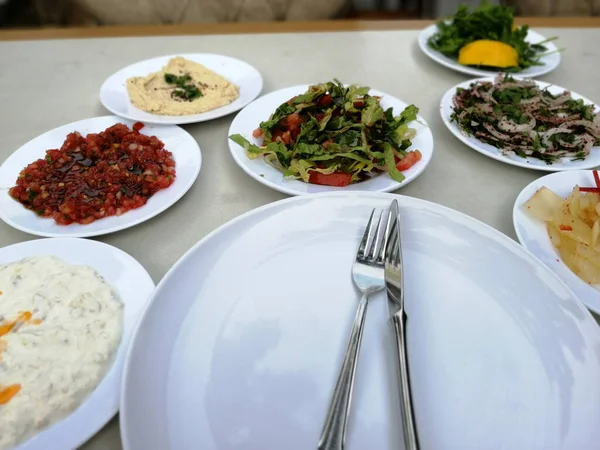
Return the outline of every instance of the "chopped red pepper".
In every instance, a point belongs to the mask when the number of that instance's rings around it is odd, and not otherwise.
[[[560,230],[565,231],[571,231],[573,230],[571,226],[565,225],[560,225],[559,228]]]
[[[598,171],[599,170],[593,170],[593,176],[595,181],[596,187],[581,187],[578,189],[582,192],[595,193],[600,194],[600,175]]]
[[[590,187],[581,187],[579,188],[580,192],[582,192],[595,193],[600,194],[600,188]]]
[[[137,122],[132,126],[133,130],[134,130],[138,132],[144,127],[144,124],[141,122]]]

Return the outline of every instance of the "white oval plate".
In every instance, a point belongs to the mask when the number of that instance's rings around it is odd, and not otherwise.
[[[459,64],[456,59],[450,58],[437,51],[430,48],[427,43],[428,39],[437,32],[437,26],[434,24],[421,31],[418,38],[418,44],[422,51],[429,57],[440,64],[446,67],[465,74],[483,77],[489,76],[499,71],[497,70],[485,70]],[[560,52],[553,42],[549,42],[545,44],[548,52],[556,52],[540,58],[544,65],[538,66],[533,66],[517,73],[519,77],[533,78],[546,74],[554,70],[559,65],[561,58]],[[538,43],[544,41],[546,38],[540,34],[530,29],[527,34],[526,41],[532,43]]]
[[[43,158],[47,149],[60,148],[68,133],[78,131],[83,135],[100,132],[117,123],[123,123],[131,127],[135,122],[115,116],[104,116],[71,123],[54,129],[41,135],[25,144],[11,155],[0,167],[0,218],[9,225],[23,232],[45,237],[91,237],[116,232],[139,224],[156,216],[178,201],[191,187],[199,174],[202,160],[199,146],[193,137],[181,128],[176,126],[158,126],[146,125],[139,131],[143,134],[155,135],[165,144],[165,148],[172,152],[176,165],[176,181],[168,188],[160,191],[153,195],[144,206],[127,212],[120,216],[113,216],[101,219],[86,225],[76,224],[66,225],[58,225],[53,219],[40,217],[10,197],[8,190],[15,184],[21,170],[34,161]]]
[[[261,183],[273,189],[289,195],[298,195],[337,191],[357,191],[390,192],[406,185],[415,179],[425,170],[433,155],[433,136],[427,122],[419,115],[417,120],[408,125],[418,131],[409,150],[419,149],[422,154],[422,159],[411,168],[403,172],[405,179],[402,183],[395,181],[386,173],[382,173],[368,180],[343,187],[322,186],[293,179],[285,179],[280,171],[265,162],[263,158],[252,159],[248,158],[244,149],[239,145],[228,139],[229,147],[232,155],[237,164],[250,176]],[[242,110],[234,119],[227,135],[239,134],[258,146],[261,142],[252,136],[252,132],[259,126],[260,122],[268,120],[270,116],[280,105],[296,95],[306,92],[310,85],[303,85],[283,89],[270,93],[258,99]],[[395,115],[399,115],[409,104],[387,94],[371,89],[369,94],[375,96],[381,96],[381,104],[384,109],[392,107]]]
[[[549,174],[534,181],[524,188],[516,199],[513,210],[513,223],[519,241],[522,245],[551,269],[565,282],[588,308],[600,315],[600,285],[593,286],[586,283],[577,276],[562,260],[550,241],[544,222],[533,217],[523,210],[523,206],[535,193],[539,189],[544,186],[550,189],[563,198],[567,198],[575,186],[595,186],[592,171],[583,171],[571,171]]]
[[[76,449],[101,429],[118,412],[123,366],[127,350],[137,322],[153,291],[155,286],[151,278],[141,264],[128,254],[114,247],[97,241],[83,239],[61,238],[59,239],[42,239],[29,241],[0,248],[0,264],[4,264],[32,256],[49,255],[57,257],[70,264],[85,265],[94,268],[114,289],[124,303],[122,339],[114,362],[104,378],[88,398],[70,415],[21,444],[15,450]]]
[[[263,79],[257,69],[245,62],[228,56],[209,54],[182,54],[164,56],[138,62],[120,70],[108,78],[102,85],[100,91],[100,100],[104,107],[114,114],[133,120],[157,124],[185,124],[202,122],[222,117],[235,112],[241,109],[255,99],[261,92],[263,85]],[[171,58],[179,56],[203,65],[214,72],[222,76],[240,88],[240,96],[234,102],[219,108],[199,114],[180,116],[157,115],[140,110],[131,103],[126,87],[126,79],[135,76],[146,76],[163,68]]]
[[[355,253],[372,207],[387,208],[394,197],[400,202],[403,242],[409,355],[413,398],[421,448],[441,450],[522,449],[566,450],[595,448],[600,438],[600,329],[584,306],[555,274],[508,237],[468,216],[422,200],[388,194],[345,192],[296,197],[276,202],[247,213],[215,231],[187,252],[162,280],[140,322],[126,362],[121,407],[121,431],[125,450],[170,449],[303,450],[316,448],[359,299],[350,276]],[[348,449],[396,450],[403,448],[394,341],[384,292],[371,297],[357,372],[347,444]]]
[[[440,106],[440,111],[443,122],[452,133],[456,137],[465,144],[475,150],[484,155],[508,164],[535,170],[550,172],[555,172],[569,170],[575,170],[588,169],[600,166],[600,147],[593,147],[586,160],[572,161],[567,158],[557,161],[550,165],[536,158],[522,158],[516,155],[503,155],[500,150],[493,146],[479,140],[473,136],[469,136],[462,131],[456,123],[451,121],[451,115],[453,111],[453,99],[457,88],[468,88],[474,82],[494,81],[494,77],[487,77],[466,81],[455,86],[446,92],[442,98]],[[548,91],[553,94],[561,93],[567,89],[554,85],[536,80],[532,80],[537,84],[540,89],[548,88]],[[576,93],[571,91],[572,99],[581,99],[587,104],[594,104],[596,111],[600,110],[599,106],[590,100]]]

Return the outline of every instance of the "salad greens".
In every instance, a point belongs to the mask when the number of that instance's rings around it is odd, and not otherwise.
[[[548,49],[543,44],[556,38],[547,39],[543,42],[532,44],[525,40],[529,30],[528,26],[514,27],[514,12],[512,8],[493,4],[484,1],[471,12],[468,5],[461,4],[453,17],[437,22],[437,32],[429,38],[428,45],[432,48],[451,58],[457,58],[461,48],[472,42],[480,40],[491,40],[500,41],[513,47],[518,54],[519,66],[504,71],[517,72],[532,66],[542,65],[540,59]]]
[[[408,127],[409,123],[417,119],[418,108],[413,105],[408,106],[398,116],[394,116],[392,108],[384,110],[378,97],[369,95],[369,87],[350,86],[346,87],[336,80],[331,82],[310,86],[306,92],[293,98],[279,106],[267,121],[262,122],[253,134],[255,138],[262,138],[264,145],[254,145],[241,135],[231,135],[230,139],[243,147],[250,158],[264,157],[268,163],[283,172],[284,176],[318,184],[341,186],[364,180],[376,172],[387,171],[393,179],[400,182],[405,178],[401,172],[420,159],[421,155],[419,151],[407,152],[416,131]]]

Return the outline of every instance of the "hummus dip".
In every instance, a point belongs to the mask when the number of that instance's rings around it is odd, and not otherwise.
[[[239,87],[231,83],[223,77],[200,64],[180,57],[175,57],[170,60],[167,65],[160,70],[145,77],[134,77],[126,79],[126,85],[130,100],[134,106],[149,113],[174,116],[200,114],[230,104],[239,97]],[[179,95],[190,89],[197,94],[186,97]]]
[[[90,267],[71,265],[52,256],[38,256],[0,266],[0,450],[11,449],[48,427],[61,420],[78,408],[97,386],[111,367],[121,341],[123,314],[123,304],[103,278]]]

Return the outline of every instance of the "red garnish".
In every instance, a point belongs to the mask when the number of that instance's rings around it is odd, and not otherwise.
[[[565,225],[560,225],[559,228],[560,230],[565,231],[571,231],[573,230],[571,226]]]
[[[600,195],[600,175],[598,171],[599,170],[593,170],[593,175],[595,182],[596,186],[594,187],[581,187],[579,188],[580,192],[582,192],[595,193]]]
[[[134,130],[138,132],[144,127],[144,124],[141,122],[137,122],[132,126],[133,130]]]

